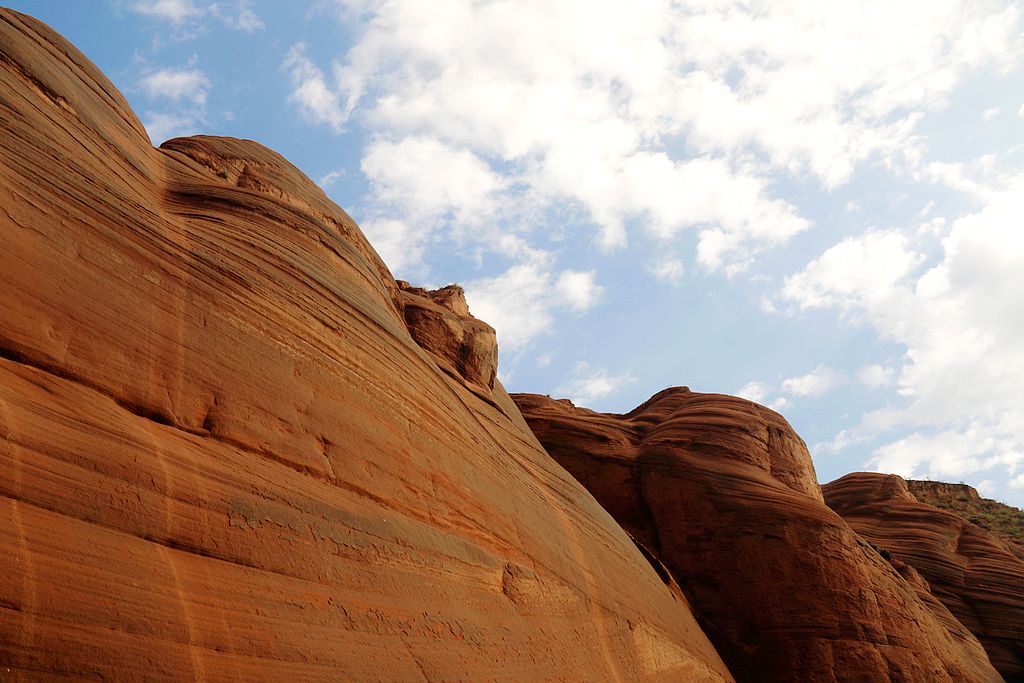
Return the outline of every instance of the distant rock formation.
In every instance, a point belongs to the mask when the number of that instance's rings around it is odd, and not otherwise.
[[[1001,503],[992,499],[982,498],[974,488],[968,485],[916,480],[906,480],[907,487],[917,500],[943,509],[977,525],[999,540],[1020,560],[1024,562],[1024,510]]]
[[[914,490],[935,498],[950,497],[977,504],[982,500],[973,488],[963,485],[929,482],[907,482],[898,476],[873,473],[853,473],[823,486],[826,503],[837,512],[863,537],[898,560],[910,564],[928,583],[931,590],[956,618],[976,635],[987,651],[993,664],[1008,681],[1024,681],[1024,563],[982,528],[952,513],[917,500]]]
[[[284,158],[255,142],[209,137],[170,140],[155,150],[122,96],[76,49],[38,21],[0,9],[0,586],[0,679],[356,681],[728,681],[732,678],[679,595],[597,502],[541,449],[496,378],[493,330],[470,317],[458,291],[399,287],[353,221]]]
[[[903,576],[824,503],[806,447],[783,418],[771,410],[739,398],[675,388],[662,391],[626,415],[604,414],[572,406],[571,402],[527,394],[512,395],[531,428],[551,455],[585,485],[621,524],[667,567],[692,603],[699,621],[738,681],[1000,681],[977,639],[928,593],[928,585],[909,568]]]

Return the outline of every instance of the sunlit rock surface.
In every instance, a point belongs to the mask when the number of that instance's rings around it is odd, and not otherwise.
[[[453,298],[399,287],[351,219],[283,158],[255,142],[204,137],[170,140],[155,150],[122,96],[73,46],[34,20],[4,9],[0,19],[0,483],[0,680],[59,678],[314,681],[719,681],[732,679],[685,604],[588,492],[544,454],[494,375],[493,333]]]

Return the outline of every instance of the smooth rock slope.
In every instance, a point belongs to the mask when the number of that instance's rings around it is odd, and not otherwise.
[[[586,486],[609,511],[669,569],[693,605],[700,622],[739,681],[1001,681],[977,639],[932,596],[921,577],[903,576],[824,503],[806,446],[779,414],[743,399],[676,388],[662,391],[626,415],[598,413],[543,396],[516,393],[513,397],[533,431],[552,456]]]
[[[282,157],[254,142],[203,137],[172,140],[155,150],[123,98],[87,59],[46,26],[7,9],[0,11],[0,531],[0,679],[77,678],[176,680],[525,681],[728,681],[731,677],[678,593],[656,572],[614,520],[542,450],[494,375],[493,331],[471,318],[456,292],[426,292],[398,286],[352,220]]]
[[[993,664],[1008,681],[1024,681],[1024,563],[984,530],[952,513],[918,501],[902,477],[873,473],[852,473],[823,486],[826,503],[846,520],[861,536],[890,553],[895,560],[909,564],[927,581],[933,593],[957,619],[976,635],[987,651]],[[943,486],[957,496],[971,497],[966,487],[950,484],[929,483],[917,486],[935,495]]]

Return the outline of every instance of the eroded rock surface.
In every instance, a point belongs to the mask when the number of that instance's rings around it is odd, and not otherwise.
[[[984,498],[970,485],[920,480],[905,480],[909,491],[920,502],[938,507],[979,526],[999,541],[1020,560],[1024,562],[1024,510],[990,499]]]
[[[914,567],[928,583],[932,592],[956,618],[973,632],[987,650],[993,664],[1008,681],[1024,681],[1024,564],[997,540],[978,526],[952,513],[918,501],[905,480],[898,476],[873,473],[853,473],[823,486],[826,503],[842,516],[860,535],[893,557]],[[948,495],[978,502],[982,500],[972,488],[960,485],[927,482],[915,486],[929,495]]]
[[[403,281],[398,281],[401,292],[405,321],[413,338],[423,348],[432,354],[439,366],[454,378],[461,378],[486,394],[495,388],[498,356],[496,334],[491,326],[471,316],[461,287],[454,284],[434,291],[413,287]]]
[[[513,397],[533,431],[552,456],[582,482],[619,521],[668,567],[693,605],[699,620],[738,681],[1000,681],[976,638],[928,593],[927,583],[907,565],[902,575],[824,503],[805,444],[779,414],[743,399],[675,388],[662,391],[627,415],[601,414],[543,396],[518,394]]]
[[[494,375],[493,334],[450,299],[399,288],[351,219],[283,158],[255,142],[205,137],[171,140],[155,150],[123,98],[86,58],[44,25],[9,10],[0,12],[0,473],[0,678],[51,679],[451,681],[716,681],[732,679],[689,611],[609,515],[541,449]]]

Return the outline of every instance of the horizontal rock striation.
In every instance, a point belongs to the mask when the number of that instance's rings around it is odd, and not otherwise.
[[[700,622],[738,681],[1000,681],[978,641],[928,591],[927,583],[906,566],[902,574],[856,534],[846,522],[824,504],[805,445],[778,413],[742,399],[675,388],[662,391],[626,415],[598,413],[543,396],[516,393],[513,397],[533,431],[551,455],[584,484],[617,520],[668,568],[692,604]]]
[[[987,651],[993,664],[1008,681],[1024,681],[1024,563],[1008,551],[1000,542],[978,526],[952,513],[918,501],[903,478],[893,475],[870,473],[853,473],[823,486],[826,503],[842,516],[860,535],[897,560],[910,565],[927,581],[932,592],[956,618],[976,635]],[[967,486],[929,482],[918,488],[929,494],[948,494],[970,500],[981,500],[976,491]]]
[[[590,494],[543,452],[495,376],[494,331],[470,317],[457,292],[426,293],[398,285],[350,218],[281,156],[252,141],[205,137],[170,140],[155,150],[123,98],[88,60],[46,26],[7,9],[0,12],[0,473],[0,679],[22,679],[397,681],[729,681],[731,677],[680,597]]]
[[[919,502],[930,504],[952,513],[979,526],[1001,542],[1012,553],[1020,560],[1024,562],[1024,510],[990,499],[981,497],[975,489],[969,485],[907,479],[906,483],[909,490]]]

